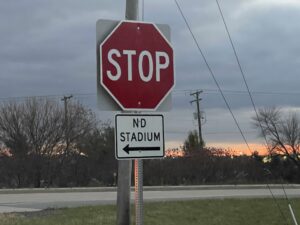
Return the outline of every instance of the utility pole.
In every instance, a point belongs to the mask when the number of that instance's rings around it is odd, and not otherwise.
[[[72,95],[68,96],[65,96],[60,100],[64,102],[64,106],[65,120],[65,131],[66,145],[68,149],[69,143],[69,126],[68,111],[68,106],[67,108],[68,100],[69,100],[74,96]]]
[[[117,204],[117,225],[130,225],[130,196],[131,178],[132,164],[132,160],[119,160],[118,163],[118,171]],[[125,19],[128,20],[138,20],[138,6],[139,0],[126,0],[126,4]]]
[[[67,106],[68,100],[69,100],[74,96],[72,95],[68,96],[64,96],[61,100],[62,101],[64,101],[65,117],[65,121],[67,121],[67,117],[68,111],[66,110],[68,110]]]
[[[195,97],[195,100],[190,101],[191,104],[195,102],[196,102],[197,110],[198,127],[199,142],[201,150],[202,150],[203,146],[204,146],[204,142],[202,136],[202,130],[201,125],[202,127],[201,120],[200,103],[199,103],[202,99],[199,97],[200,95],[203,91],[201,90],[202,91],[197,91],[193,93],[189,94],[194,97]]]

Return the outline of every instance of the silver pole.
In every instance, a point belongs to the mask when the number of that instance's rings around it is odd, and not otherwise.
[[[138,20],[139,8],[138,6],[139,0],[126,0],[126,9],[125,18],[128,20]]]
[[[142,13],[141,20],[144,21],[144,12],[145,4],[144,0],[142,0]]]
[[[130,225],[130,194],[131,178],[132,164],[132,160],[119,160],[118,163],[118,179],[117,202],[117,225]],[[138,0],[126,0],[126,6],[125,19],[128,20],[137,20],[138,18]]]
[[[291,204],[288,204],[289,208],[291,214],[295,225],[298,225],[297,221],[292,208]]]
[[[117,203],[117,225],[130,225],[130,196],[131,178],[132,164],[132,160],[119,160],[118,163],[118,172]]]
[[[135,162],[135,211],[136,221],[136,225],[143,225],[144,218],[143,209],[143,161],[140,159],[136,159]]]

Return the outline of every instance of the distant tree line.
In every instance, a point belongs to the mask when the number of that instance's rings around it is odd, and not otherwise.
[[[144,185],[189,185],[222,184],[249,184],[272,183],[299,183],[300,179],[300,175],[290,160],[279,155],[275,157],[264,157],[255,152],[251,155],[243,155],[237,156],[231,155],[223,154],[224,150],[211,148],[209,149],[204,148],[201,152],[186,157],[172,158],[167,158],[160,160],[145,160],[144,165]]]
[[[71,101],[64,105],[57,101],[46,99],[31,98],[21,102],[12,101],[4,102],[0,105],[0,188],[43,187],[107,186],[115,186],[117,181],[117,161],[114,155],[114,128],[108,123],[104,123],[98,120],[94,112],[77,102]],[[144,160],[144,185],[227,184],[278,182],[300,182],[300,176],[297,163],[294,163],[295,155],[289,157],[283,154],[275,154],[274,152],[267,157],[263,157],[254,152],[251,156],[236,156],[223,149],[209,148],[200,148],[197,139],[197,132],[191,132],[184,143],[185,157],[174,158],[170,157],[158,160]],[[274,145],[278,148],[283,145],[277,143],[272,139]]]
[[[57,102],[47,99],[31,98],[23,102],[14,102],[16,101],[4,102],[0,107],[0,145],[1,149],[0,166],[0,187],[24,187],[59,186],[85,186],[98,181],[106,185],[113,185],[115,182],[113,174],[116,170],[117,163],[114,159],[112,150],[114,141],[113,128],[108,124],[104,124],[97,120],[95,114],[90,110],[78,103],[74,102],[68,102],[67,108]]]

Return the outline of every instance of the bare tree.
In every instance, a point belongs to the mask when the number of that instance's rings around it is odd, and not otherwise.
[[[24,165],[29,147],[26,140],[26,136],[22,130],[22,119],[21,117],[22,111],[14,102],[10,102],[2,105],[0,111],[0,138],[1,144],[10,150],[13,155],[14,159],[14,164],[8,169],[14,170],[14,175],[11,179],[17,182],[12,181],[12,183],[16,183],[17,186],[20,187],[24,181],[23,175],[25,170]]]
[[[1,105],[0,112],[0,139],[3,144],[11,150],[13,155],[26,155],[28,151],[29,147],[26,138],[26,134],[23,129],[22,109],[15,103],[17,102],[9,102]]]
[[[266,138],[269,150],[271,155],[278,154],[288,157],[300,170],[300,160],[299,156],[300,152],[300,122],[299,118],[295,112],[291,112],[287,115],[283,113],[283,111],[275,107],[270,108],[266,108],[258,110],[258,118],[256,117],[253,118],[255,127],[260,130],[260,135]]]
[[[62,149],[62,153],[66,155],[73,151],[79,152],[82,150],[78,146],[78,142],[88,134],[92,130],[98,125],[95,115],[92,111],[88,109],[81,104],[77,102],[70,102],[67,107],[67,111],[65,114],[63,126],[64,133],[63,137],[64,141],[64,144]]]
[[[32,185],[39,188],[43,179],[46,185],[58,184],[67,185],[77,179],[77,174],[79,174],[79,163],[82,165],[83,157],[88,157],[88,146],[81,144],[87,142],[91,135],[97,137],[100,131],[96,132],[100,125],[94,113],[79,103],[70,101],[65,107],[57,101],[46,99],[31,98],[22,102],[11,101],[0,104],[0,144],[4,149],[9,149],[14,166],[11,170],[15,173],[18,187]],[[97,151],[102,149],[94,149]],[[25,182],[26,178],[29,182]]]
[[[52,157],[54,149],[62,140],[62,113],[59,105],[52,101],[45,99],[30,98],[24,102],[20,103],[12,101],[3,103],[0,107],[0,140],[6,147],[10,149],[12,156],[15,160],[18,171],[22,172],[24,165],[25,164],[29,165],[28,160],[31,161],[30,169],[32,172],[35,187],[40,187],[42,164],[42,156]],[[19,180],[19,175],[17,175]]]
[[[67,104],[67,108],[64,108],[64,122],[62,127],[64,132],[63,133],[63,141],[59,147],[60,161],[59,165],[56,169],[56,174],[61,174],[69,177],[73,177],[77,184],[78,182],[77,178],[79,177],[78,167],[80,160],[84,155],[88,156],[87,151],[82,143],[89,138],[91,132],[97,130],[98,122],[94,113],[78,102],[71,101]],[[64,169],[67,164],[72,164],[72,170],[74,174],[64,174],[67,170]],[[67,185],[66,183],[61,185]]]

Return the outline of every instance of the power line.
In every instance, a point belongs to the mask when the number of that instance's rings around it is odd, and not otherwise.
[[[0,101],[13,100],[24,100],[34,98],[61,98],[62,95],[37,95],[33,96],[16,96],[4,97],[0,97]]]
[[[251,94],[254,95],[292,95],[300,95],[300,92],[285,92],[267,91],[251,91]],[[222,90],[223,93],[236,94],[247,94],[248,96],[248,92],[247,91],[239,90]],[[200,90],[199,89],[176,89],[172,91],[176,93],[188,93],[196,91]],[[203,94],[220,94],[218,89],[208,89],[202,88],[201,90],[203,90]]]
[[[240,71],[245,85],[254,110],[261,129],[263,135],[267,146],[269,146],[268,143],[265,132],[263,128],[260,120],[258,114],[254,101],[253,97],[250,91],[250,89],[243,70],[236,50],[232,39],[226,22],[221,8],[219,3],[218,0],[216,0],[217,5],[223,22],[225,28],[232,48]]]
[[[18,100],[24,100],[34,98],[56,98],[60,99],[63,96],[65,96],[65,94],[51,94],[47,95],[36,95],[20,96],[16,96],[0,97],[0,101]],[[98,94],[94,93],[74,93],[76,94],[71,94],[75,97],[83,97],[87,96],[87,97],[91,96],[95,96]]]
[[[214,74],[202,50],[199,45],[191,28],[180,6],[177,1],[178,0],[174,0],[181,15],[197,47],[197,48],[201,55],[205,63],[207,68],[208,68],[209,72],[213,79],[226,105],[237,127],[249,151],[252,152],[248,143],[240,127],[236,118],[233,113],[229,104],[227,101],[225,96]]]
[[[265,131],[264,130],[262,126],[262,124],[259,118],[257,110],[255,105],[254,100],[249,87],[243,70],[236,50],[232,39],[226,22],[221,8],[219,3],[218,0],[216,0],[217,5],[226,31],[232,48],[240,71],[245,85],[251,101],[251,103],[255,112],[256,116],[258,122],[268,149],[270,152],[270,146],[269,148],[268,142]],[[287,225],[288,223],[288,221],[280,207],[268,183],[267,186],[283,218],[286,223]],[[286,197],[287,199],[287,196],[285,190],[286,189],[283,189]]]
[[[60,98],[66,94],[49,94],[47,95],[38,95],[18,96],[14,96],[0,97],[0,101],[15,100],[21,100],[33,98]],[[266,91],[251,91],[252,95],[298,95],[296,96],[300,95],[300,92],[280,92],[270,91],[272,92]],[[198,89],[176,89],[171,92],[176,95],[182,93],[188,95],[193,92],[200,90]],[[245,94],[249,95],[247,91],[239,90],[222,90],[223,93],[240,95],[241,94]],[[74,98],[75,97],[96,97],[98,93],[86,93],[82,92],[84,93],[73,93]],[[216,94],[220,94],[219,90],[217,89],[200,89],[203,90],[203,95]]]
[[[218,88],[219,92],[220,92],[225,103],[233,118],[235,123],[239,130],[241,135],[243,138],[250,152],[251,152],[251,150],[245,137],[234,115],[226,99],[222,90],[215,77],[213,72],[210,67],[195,37],[188,22],[181,9],[177,1],[175,0],[174,0],[180,12],[180,13],[184,20],[186,24],[199,51],[202,56],[207,67],[215,83]],[[248,86],[246,82],[246,84],[248,92],[250,95],[253,102],[254,103],[253,99]],[[284,216],[283,212],[281,210],[279,206],[279,209],[283,217],[286,219]],[[273,194],[269,187],[269,189],[273,197]],[[243,76],[245,82],[245,76]],[[241,69],[240,62],[239,64],[239,65]],[[276,200],[275,201],[277,204]],[[219,7],[219,4],[218,5]],[[220,7],[219,8],[220,10]],[[236,51],[235,52],[236,54]],[[286,223],[286,220],[285,221]]]

